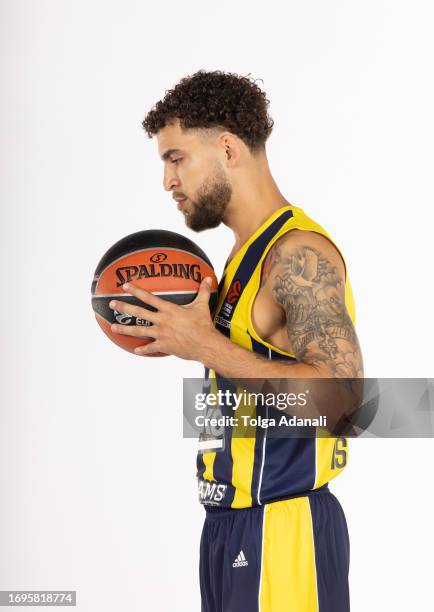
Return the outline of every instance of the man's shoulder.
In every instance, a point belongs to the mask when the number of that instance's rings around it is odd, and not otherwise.
[[[330,239],[325,235],[318,232],[317,231],[294,228],[289,230],[280,237],[275,243],[281,245],[279,246],[286,245],[299,244],[304,243],[312,246],[317,245],[326,248],[329,246],[336,250],[336,249]]]
[[[298,254],[301,256],[311,249],[317,256],[327,260],[337,268],[338,273],[345,275],[345,264],[342,255],[334,243],[325,235],[315,231],[299,229],[295,228],[285,233],[276,241],[267,257],[271,257],[274,261],[278,260],[283,261],[287,258]]]

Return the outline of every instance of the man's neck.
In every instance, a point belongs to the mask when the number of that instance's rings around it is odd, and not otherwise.
[[[235,239],[234,247],[232,252],[235,253],[275,211],[289,204],[279,190],[270,172],[267,164],[261,164],[240,178],[234,187],[233,194],[224,219],[225,224],[233,231]]]

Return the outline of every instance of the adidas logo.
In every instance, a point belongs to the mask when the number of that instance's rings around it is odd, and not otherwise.
[[[235,560],[232,566],[234,568],[246,566],[248,565],[248,561],[246,559],[242,550],[241,550],[239,554]]]

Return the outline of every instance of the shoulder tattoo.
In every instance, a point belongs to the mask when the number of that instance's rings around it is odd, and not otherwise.
[[[286,245],[285,251],[280,247],[268,272],[274,269],[273,294],[276,300],[283,308],[286,315],[288,334],[296,357],[305,363],[325,365],[331,371],[333,376],[356,377],[361,375],[362,364],[360,350],[354,328],[345,306],[345,289],[343,280],[329,259],[318,250],[309,246],[298,246],[290,247]]]

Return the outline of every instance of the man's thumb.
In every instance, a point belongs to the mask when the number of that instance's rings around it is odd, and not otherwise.
[[[211,292],[212,278],[211,277],[207,277],[202,280],[200,287],[199,288],[199,289],[196,300],[197,301],[208,303],[209,301],[210,296]]]

